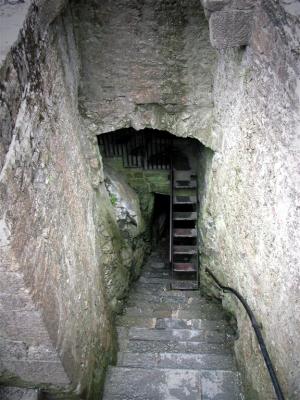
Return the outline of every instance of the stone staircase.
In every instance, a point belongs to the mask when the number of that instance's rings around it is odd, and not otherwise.
[[[34,387],[61,388],[65,389],[69,387],[70,383],[56,349],[52,343],[40,312],[32,300],[31,294],[25,284],[23,275],[4,253],[0,248],[0,372],[0,400],[27,400],[37,399],[37,391],[28,389],[25,387]],[[24,386],[24,389],[15,386]]]
[[[133,288],[125,309],[125,313],[117,318],[119,349],[117,365],[109,368],[106,381],[103,400],[184,400],[240,400],[244,399],[233,353],[234,330],[226,320],[226,315],[220,305],[201,296],[199,291],[190,291],[168,290],[169,282],[169,273],[157,252],[153,253],[147,263],[139,280]]]

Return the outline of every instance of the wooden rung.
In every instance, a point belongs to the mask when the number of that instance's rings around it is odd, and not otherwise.
[[[196,189],[196,181],[186,180],[175,180],[174,184],[174,188],[179,189]]]
[[[197,220],[197,213],[195,212],[174,212],[173,216],[173,220],[188,220],[190,221]]]
[[[197,233],[196,229],[192,228],[175,228],[173,232],[174,237],[197,237]]]
[[[173,202],[175,205],[178,204],[196,204],[196,196],[174,196],[174,198]]]
[[[174,263],[173,264],[173,271],[176,272],[197,272],[197,269],[195,264],[194,263],[180,262],[176,262]]]
[[[175,245],[173,248],[173,253],[176,254],[189,255],[193,255],[197,254],[197,247],[195,246],[189,246],[179,245]]]

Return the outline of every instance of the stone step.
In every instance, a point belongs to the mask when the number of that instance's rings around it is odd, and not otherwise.
[[[164,282],[158,283],[160,282],[155,283],[151,282],[148,282],[144,280],[136,283],[132,286],[132,291],[135,291],[140,289],[144,289],[151,290],[155,292],[162,291],[166,291],[170,290],[170,283],[168,279],[165,279]]]
[[[141,277],[148,278],[158,278],[165,279],[169,278],[170,271],[169,269],[167,270],[159,271],[143,270],[141,276]]]
[[[207,300],[199,296],[195,297],[179,296],[175,294],[173,296],[172,292],[164,292],[156,294],[142,293],[144,292],[138,293],[133,292],[129,297],[129,300],[134,301],[138,304],[140,304],[140,302],[144,302],[153,304],[162,303],[176,304],[180,305],[185,304],[192,305],[190,304],[201,305],[208,305],[208,306],[213,304],[218,305],[215,303]]]
[[[171,283],[171,286],[172,290],[191,290],[193,289],[198,291],[199,287],[199,285],[198,281],[192,280],[178,280],[173,279]]]
[[[196,329],[201,330],[206,329],[220,331],[226,331],[224,330],[233,331],[226,321],[219,320],[217,321],[206,320],[194,319],[189,320],[185,319],[180,319],[165,318],[161,319],[157,319],[155,327],[157,329]]]
[[[173,248],[173,253],[176,255],[193,255],[197,254],[197,246],[192,246],[178,245],[174,245]]]
[[[7,311],[0,309],[0,336],[6,339],[17,341],[23,341],[30,345],[46,345],[52,348],[52,344],[49,337],[48,333],[46,329],[41,315],[39,311],[31,310]]]
[[[158,277],[144,276],[142,275],[139,279],[139,281],[137,282],[144,284],[156,284],[164,286],[169,283],[169,276],[167,276],[156,278]]]
[[[143,353],[119,352],[117,359],[117,366],[128,367],[135,367],[142,368],[146,366],[150,368],[186,369],[193,369],[197,370],[201,369],[212,370],[229,370],[233,371],[236,370],[236,365],[232,355],[208,354],[166,353]]]
[[[104,390],[103,400],[172,400],[183,400],[188,398],[190,400],[201,400],[201,376],[199,372],[194,370],[154,369],[133,368],[111,367],[109,370]]]
[[[0,354],[2,360],[20,360],[39,361],[37,360],[46,361],[60,361],[54,347],[51,347],[43,345],[30,345],[22,341],[18,341],[8,340],[1,337],[0,340]]]
[[[173,271],[176,272],[191,272],[193,273],[197,272],[197,266],[195,263],[189,262],[174,262],[173,265]]]
[[[21,360],[5,359],[7,360],[0,359],[0,376],[4,376],[7,372],[7,378],[5,377],[5,382],[10,382],[9,377],[10,375],[12,379],[12,384],[14,380],[13,376],[17,376],[19,381],[26,382],[26,385],[31,385],[33,386],[41,383],[64,387],[70,384],[70,381],[66,374],[62,365],[60,361],[51,361],[29,360]],[[7,371],[13,371],[13,374],[12,374]]]
[[[144,310],[145,312],[167,311],[174,312],[174,316],[178,310],[178,312],[184,311],[189,312],[195,312],[199,314],[200,312],[209,313],[224,313],[224,311],[217,305],[213,303],[209,303],[193,302],[192,303],[184,302],[179,303],[177,302],[172,303],[167,301],[155,302],[150,303],[147,299],[140,299],[138,303],[137,303],[136,299],[132,299],[131,296],[127,301],[125,311],[128,308],[134,307],[138,309]]]
[[[139,368],[111,367],[108,372],[107,380],[105,386],[103,400],[134,400],[132,399],[144,400],[242,400],[240,389],[240,381],[238,372],[226,371],[220,371],[177,369],[147,369]]]
[[[241,378],[238,372],[215,370],[217,371],[213,371],[206,370],[201,372],[202,399],[203,400],[244,400],[241,382]]]
[[[157,296],[162,295],[170,295],[173,297],[177,296],[180,297],[189,297],[187,298],[195,297],[197,298],[201,297],[199,290],[171,290],[168,288],[163,288],[160,290],[158,290],[157,286],[150,286],[137,283],[133,285],[131,293],[138,294],[147,294],[152,295],[157,294]]]
[[[155,271],[160,271],[166,269],[167,267],[166,263],[165,263],[161,261],[152,261],[150,258],[143,268],[143,270],[148,269]]]
[[[156,329],[142,328],[136,327],[124,328],[118,327],[117,330],[119,339],[137,340],[164,341],[184,341],[214,343],[224,343],[226,340],[225,332],[219,331],[191,329],[174,329],[170,328],[162,329]]]
[[[134,340],[124,338],[119,341],[119,351],[138,353],[150,352],[161,353],[167,352],[172,353],[201,354],[232,354],[232,342],[220,343],[195,342],[187,341],[174,341],[170,340],[166,341]]]
[[[148,305],[147,308],[136,306],[132,306],[126,307],[125,311],[128,316],[140,316],[158,318],[165,318],[188,319],[204,319],[213,320],[226,319],[226,313],[222,310],[213,312],[209,310],[205,309],[200,309],[195,308],[191,310],[177,309],[172,309],[174,310],[168,308],[164,309],[156,308],[155,305]]]
[[[160,329],[172,328],[173,329],[202,329],[221,330],[225,330],[229,332],[233,332],[233,328],[225,321],[221,320],[215,321],[196,319],[189,319],[191,320],[183,319],[161,318],[146,318],[142,316],[132,317],[125,315],[116,317],[116,322],[118,326],[133,327],[153,328]]]
[[[0,399],[3,400],[38,400],[39,398],[39,394],[37,389],[32,389],[13,387],[0,386]]]

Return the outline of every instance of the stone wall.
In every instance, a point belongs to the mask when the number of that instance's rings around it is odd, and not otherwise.
[[[149,221],[144,217],[147,217],[141,206],[141,201],[145,199],[133,190],[130,186],[122,169],[112,168],[104,164],[104,169],[105,185],[109,194],[111,204],[114,211],[113,229],[111,231],[110,239],[113,243],[113,247],[105,245],[102,249],[105,257],[104,265],[106,285],[112,311],[119,312],[123,309],[123,302],[128,292],[129,286],[132,280],[136,279],[139,275],[146,256],[150,253]],[[112,165],[118,165],[118,159],[114,159]],[[146,199],[150,196],[145,193],[145,194]]]
[[[212,83],[215,61],[215,53],[209,42],[208,25],[198,0],[170,1],[149,0],[143,1],[130,0],[120,1],[106,0],[99,3],[92,1],[75,1],[71,3],[76,20],[76,37],[81,59],[80,110],[88,130],[92,135],[132,126],[136,129],[151,128],[159,129],[183,136],[191,136],[197,138],[207,145],[216,146],[218,139],[211,136],[212,113],[213,106],[212,95]]]
[[[45,4],[41,1],[33,4],[17,41],[1,65],[1,130],[0,221],[1,269],[2,279],[7,278],[5,296],[1,297],[1,309],[6,321],[11,309],[2,302],[9,296],[16,296],[16,288],[11,277],[17,280],[20,296],[25,296],[33,312],[26,308],[19,310],[20,330],[39,326],[36,331],[35,343],[40,346],[38,356],[40,361],[52,361],[63,362],[59,389],[54,378],[46,383],[37,362],[32,368],[32,354],[24,353],[17,363],[1,362],[2,383],[9,383],[13,376],[15,385],[38,386],[50,391],[66,392],[67,398],[78,395],[88,399],[99,398],[106,366],[113,355],[114,345],[114,332],[112,324],[112,307],[116,302],[115,297],[125,295],[130,279],[130,272],[119,286],[114,277],[118,273],[123,276],[124,265],[119,257],[119,245],[115,238],[121,235],[104,182],[102,167],[96,139],[91,139],[85,133],[78,116],[78,58],[74,42],[72,16],[68,10],[58,17],[63,5],[61,1]],[[1,326],[1,344],[12,345],[14,340],[20,340],[20,350],[13,355],[10,346],[4,350],[12,356],[19,355],[21,347],[31,349],[25,336],[10,336],[8,326]],[[48,333],[52,342],[51,348],[54,352],[52,360],[45,344],[50,348]],[[20,364],[27,365],[26,374],[20,374]],[[40,333],[45,339],[39,340]]]
[[[246,298],[262,326],[262,332],[287,398],[297,400],[300,396],[300,335],[299,281],[300,273],[299,256],[300,252],[299,221],[299,73],[299,21],[300,11],[298,2],[277,2],[269,0],[259,2],[254,12],[251,40],[246,48],[221,50],[218,57],[218,65],[214,83],[215,121],[214,131],[223,138],[221,149],[211,157],[207,157],[207,169],[205,199],[202,205],[202,230],[204,245],[202,252],[202,270],[208,265],[224,284],[235,288]],[[224,302],[235,314],[238,320],[240,338],[236,344],[236,351],[240,365],[244,370],[250,398],[261,399],[274,399],[274,394],[249,321],[243,310],[230,296],[226,295]]]
[[[119,302],[126,293],[131,273],[126,254],[122,259],[123,244],[119,221],[105,187],[101,158],[98,152],[96,134],[129,126],[166,130],[179,136],[193,136],[216,152],[203,148],[201,174],[203,178],[200,227],[202,235],[202,271],[208,265],[223,283],[234,287],[246,297],[263,327],[263,334],[287,397],[292,400],[299,398],[299,331],[299,155],[299,12],[296,0],[270,0],[250,1],[202,0],[210,28],[210,38],[218,53],[210,46],[208,26],[198,0],[178,1],[71,1],[71,10],[55,20],[64,5],[63,1],[41,1],[35,1],[25,26],[16,44],[1,65],[1,73],[0,220],[1,262],[9,277],[12,268],[39,309],[55,349],[71,382],[62,389],[89,398],[98,398],[106,366],[113,353],[112,309],[118,310]],[[274,395],[248,319],[235,301],[226,295],[224,303],[237,316],[240,335],[236,345],[238,360],[244,372],[250,398],[272,399]],[[240,22],[247,17],[252,22],[244,25]],[[30,379],[19,384],[33,384]],[[207,282],[203,273],[202,282]]]

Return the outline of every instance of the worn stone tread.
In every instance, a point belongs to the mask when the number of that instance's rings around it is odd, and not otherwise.
[[[0,399],[3,400],[37,400],[39,399],[38,390],[34,389],[21,388],[15,387],[0,386]]]
[[[171,290],[163,264],[158,262],[152,270],[151,261],[142,272],[142,277],[134,284],[123,314],[116,318],[117,325],[119,352],[116,366],[109,369],[104,392],[103,400],[181,400],[185,399],[194,400],[242,400],[240,381],[233,352],[234,335],[235,331],[219,302],[201,296],[200,292],[192,290]]]
[[[202,399],[203,400],[244,400],[244,398],[241,383],[241,378],[239,373],[230,371],[223,371],[219,370],[211,371],[207,370],[201,372]]]
[[[58,387],[65,389],[69,388],[70,381],[65,371],[57,351],[53,345],[44,322],[41,312],[38,310],[24,281],[23,275],[11,265],[11,260],[8,260],[5,268],[1,269],[0,292],[0,382],[4,384],[14,386],[17,382],[19,386],[30,387],[37,387],[37,385],[45,385],[57,388]],[[31,399],[32,393],[24,392],[12,387],[11,389],[1,393],[0,398],[14,399],[27,400]]]
[[[180,310],[188,312],[197,312],[199,316],[199,312],[209,312],[214,313],[212,312],[220,313],[220,307],[213,303],[204,302],[198,301],[199,302],[193,301],[195,302],[183,301],[180,302],[176,301],[168,301],[167,298],[162,299],[165,301],[153,301],[145,299],[138,300],[129,298],[126,305],[128,307],[135,307],[137,303],[139,308],[143,308],[145,310],[166,310],[175,311]]]
[[[198,370],[202,369],[211,370],[236,370],[236,365],[232,355],[208,354],[168,353],[159,352],[161,353],[143,353],[119,352],[117,365],[125,367],[138,367],[142,368],[146,366],[148,368],[191,369]]]
[[[18,310],[7,312],[0,310],[0,336],[8,339],[17,341],[20,340],[26,342],[30,345],[41,344],[46,344],[51,346],[51,342],[49,336],[42,319],[40,312],[35,310]]]
[[[105,386],[103,400],[187,400],[242,400],[239,373],[232,371],[226,371],[220,370],[216,371],[202,370],[174,369],[154,369],[119,367],[110,367]]]
[[[221,311],[216,310],[213,314],[210,310],[204,309],[195,309],[190,311],[182,309],[183,310],[177,309],[159,309],[159,307],[151,306],[146,308],[139,306],[132,306],[126,307],[125,311],[127,315],[132,316],[138,316],[142,315],[145,317],[165,318],[188,319],[202,318],[204,319],[219,320],[225,318],[225,313]]]
[[[53,347],[45,346],[44,344],[33,346],[21,341],[8,340],[0,337],[0,352],[2,360],[27,360],[27,359],[31,361],[35,360],[48,361],[60,361],[57,354]]]
[[[15,375],[20,379],[27,382],[27,384],[31,384],[33,385],[37,383],[42,384],[48,384],[60,386],[64,387],[70,384],[70,381],[65,372],[60,361],[55,361],[27,360],[11,360],[13,359],[5,360],[0,359],[0,366],[1,374],[5,376],[5,371],[14,371]]]
[[[178,353],[207,354],[232,354],[232,343],[216,343],[177,341],[171,341],[139,340],[131,341],[124,339],[119,342],[119,348],[121,351],[144,352],[157,352],[155,353],[164,352]]]
[[[225,320],[219,320],[215,321],[202,319],[183,319],[161,318],[155,318],[139,316],[132,316],[123,315],[117,317],[117,324],[120,326],[132,327],[131,326],[147,328],[166,329],[164,328],[183,329],[204,329],[219,330],[231,331],[232,329]]]
[[[109,371],[105,386],[103,400],[180,400],[188,399],[191,400],[201,400],[201,377],[199,371],[179,369],[181,370],[169,369],[150,369],[134,368],[112,367]]]
[[[209,307],[214,306],[219,307],[219,304],[214,303],[200,297],[177,296],[170,293],[163,292],[163,293],[156,294],[134,293],[129,296],[127,303],[134,302],[137,304],[145,303],[156,304],[166,303],[172,305],[172,304],[179,305],[188,305],[207,306]]]
[[[167,341],[171,340],[176,341],[183,341],[202,342],[204,341],[210,343],[223,343],[225,340],[225,336],[224,332],[220,332],[208,330],[184,329],[151,329],[145,328],[131,327],[128,332],[128,336],[129,340],[148,340]]]

